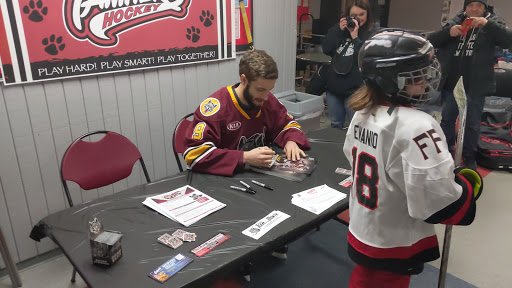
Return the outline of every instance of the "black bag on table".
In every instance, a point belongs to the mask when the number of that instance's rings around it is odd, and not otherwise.
[[[481,121],[481,132],[477,150],[477,155],[476,159],[478,164],[483,167],[495,170],[507,170],[512,173],[512,99],[492,96],[494,97],[486,97],[486,99]]]

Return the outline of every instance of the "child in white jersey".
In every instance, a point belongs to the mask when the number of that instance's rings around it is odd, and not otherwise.
[[[352,95],[349,105],[356,113],[349,127],[343,152],[352,164],[353,181],[350,198],[350,221],[348,239],[350,257],[357,263],[350,280],[350,287],[390,287],[397,288],[408,287],[411,275],[421,273],[424,263],[435,260],[440,256],[437,238],[432,224],[470,225],[475,217],[476,206],[475,202],[481,191],[483,181],[477,172],[466,168],[455,169],[453,160],[447,146],[445,137],[438,123],[429,115],[413,108],[428,101],[432,92],[436,90],[441,76],[439,65],[435,57],[432,45],[420,35],[400,30],[386,29],[380,31],[368,40],[361,49],[359,57],[359,66],[366,84]]]

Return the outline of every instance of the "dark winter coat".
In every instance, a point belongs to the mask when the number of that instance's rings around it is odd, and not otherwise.
[[[363,81],[358,65],[358,57],[359,51],[363,44],[376,30],[375,28],[368,31],[363,31],[359,30],[359,34],[357,38],[352,40],[353,44],[354,44],[352,57],[352,63],[348,73],[344,75],[336,73],[333,68],[332,62],[326,77],[327,90],[339,96],[346,96],[350,95],[362,85]],[[346,30],[340,30],[339,22],[329,29],[327,35],[322,44],[324,54],[328,55],[334,58],[337,53],[338,48],[345,43],[347,39],[351,39],[350,33]]]
[[[447,22],[445,26],[440,30],[429,35],[428,39],[438,51],[437,55],[442,67],[442,74],[441,89],[452,90],[455,86],[458,79],[462,74],[464,81],[466,92],[476,97],[483,97],[495,94],[496,86],[494,76],[494,66],[496,62],[495,53],[496,46],[507,48],[512,45],[512,31],[506,28],[506,24],[495,12],[493,7],[489,6],[485,16],[489,22],[482,28],[478,28],[470,30],[466,34],[468,38],[464,44],[463,50],[459,49],[462,45],[463,36],[455,37],[451,37],[450,30],[454,25],[461,25],[466,18],[465,14],[463,11]],[[473,42],[468,44],[467,40],[471,37],[472,33],[476,37]],[[459,54],[455,53],[459,50]]]

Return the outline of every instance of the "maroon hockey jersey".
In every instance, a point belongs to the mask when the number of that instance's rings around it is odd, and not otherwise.
[[[303,150],[309,149],[310,145],[299,124],[291,118],[286,109],[271,92],[268,99],[259,110],[244,111],[235,90],[236,85],[222,88],[202,102],[194,114],[193,122],[188,128],[185,142],[187,149],[183,154],[189,169],[196,171],[226,176],[232,176],[236,170],[244,168],[243,159],[243,151],[247,151],[274,143],[282,148],[289,141],[294,141]]]

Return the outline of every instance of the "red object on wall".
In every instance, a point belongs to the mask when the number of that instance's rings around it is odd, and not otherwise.
[[[248,38],[246,33],[244,21],[243,21],[241,13],[241,8],[236,6],[235,5],[237,12],[240,15],[239,20],[239,30],[240,36],[236,41],[236,50],[239,51],[244,51],[248,50],[250,46],[249,45]],[[245,8],[248,20],[250,27],[251,35],[252,37],[255,35],[252,35],[253,31],[252,26],[252,0],[245,0],[244,3],[246,6]],[[237,4],[238,2],[240,0],[237,0]],[[254,38],[253,41],[254,43]]]
[[[301,0],[301,5],[298,5],[297,10],[297,21],[300,21],[300,16],[304,14],[305,13],[309,13],[309,0],[306,0],[306,6],[304,6],[304,0]]]

